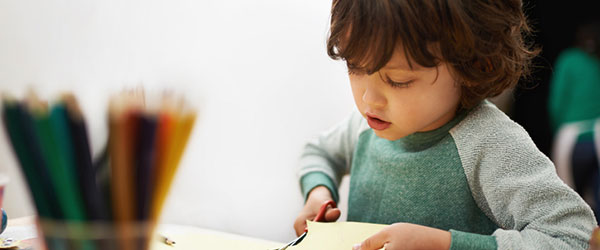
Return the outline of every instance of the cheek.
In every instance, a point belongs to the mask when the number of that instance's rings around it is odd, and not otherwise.
[[[448,73],[447,71],[441,70],[438,78],[433,82],[423,82],[418,88],[412,89],[410,94],[401,99],[397,100],[396,107],[403,107],[397,112],[406,117],[404,122],[412,124],[409,126],[420,126],[430,123],[451,112],[456,109],[460,100],[461,92],[460,87]],[[435,79],[435,73],[433,73],[432,80]]]
[[[435,100],[438,102],[443,103],[447,105],[451,105],[460,99],[460,88],[453,83],[454,82],[448,82],[450,83],[445,83],[445,86],[437,91],[436,90],[436,95],[431,98]]]
[[[445,82],[445,87],[440,94],[444,95],[439,99],[444,101],[447,106],[453,106],[457,104],[460,100],[461,96],[461,89],[459,85],[452,80],[451,80],[446,83]]]
[[[452,102],[456,102],[460,100],[461,94],[461,88],[460,86],[450,73],[449,70],[446,65],[443,66],[441,70],[440,75],[440,77],[444,87],[445,87],[445,91],[444,91],[447,95],[446,97],[448,100],[452,100]]]
[[[454,79],[451,75],[446,67],[440,67],[439,73],[438,77],[434,83],[428,86],[429,87],[427,99],[435,106],[437,106],[437,109],[446,110],[442,107],[447,107],[451,109],[457,104],[460,99],[461,93],[461,89]]]

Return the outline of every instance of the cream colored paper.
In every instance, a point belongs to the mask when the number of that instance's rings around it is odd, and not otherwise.
[[[207,229],[205,229],[189,226],[164,224],[159,226],[156,237],[153,241],[151,250],[239,250],[271,250],[283,246],[284,243],[270,241],[244,236]],[[171,240],[176,241],[173,246],[166,245],[162,236],[166,236]]]
[[[299,244],[293,247],[288,248],[288,250],[351,250],[354,245],[361,242],[386,227],[387,225],[353,222],[346,222],[326,223],[314,222],[308,221],[308,233],[304,240]]]
[[[152,250],[204,250],[202,249],[211,250],[270,250],[281,247],[285,244],[244,237],[231,237],[215,234],[207,234],[187,233],[189,234],[176,235],[172,238],[176,243],[172,246],[167,245],[157,240],[153,245]]]
[[[199,249],[222,250],[272,250],[284,246],[285,244],[242,236],[208,230],[198,229],[190,227],[171,227],[160,231],[167,235],[177,243],[173,246],[168,246],[162,242],[157,238],[154,242],[152,250],[192,250]],[[324,223],[308,221],[308,234],[300,244],[289,248],[286,250],[349,250],[356,244],[361,242],[365,239],[378,232],[387,225],[354,222],[344,222]]]

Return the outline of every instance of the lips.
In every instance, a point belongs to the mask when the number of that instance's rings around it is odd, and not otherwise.
[[[385,121],[381,119],[375,115],[367,113],[366,115],[368,124],[370,127],[376,130],[384,130],[388,128],[391,124],[390,122]]]

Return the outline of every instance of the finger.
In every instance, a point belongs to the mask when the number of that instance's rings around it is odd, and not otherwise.
[[[334,208],[327,210],[327,211],[325,215],[325,221],[330,222],[334,222],[339,218],[341,214],[341,210],[338,208]]]
[[[589,244],[590,242],[590,250],[600,250],[600,227],[596,227],[593,232],[590,239]]]
[[[353,250],[377,250],[383,248],[386,243],[388,243],[389,239],[387,231],[385,229],[371,236],[362,242],[358,244],[356,244],[353,248]]]
[[[295,221],[294,226],[294,228],[297,236],[300,236],[303,232],[304,234],[304,230],[306,227],[306,220],[302,218],[303,219],[299,218]]]

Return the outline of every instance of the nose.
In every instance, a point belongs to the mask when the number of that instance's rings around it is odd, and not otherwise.
[[[383,92],[382,86],[376,81],[379,79],[369,79],[368,83],[366,85],[362,98],[365,103],[366,104],[370,106],[371,108],[376,109],[385,107],[387,104],[387,100]]]

